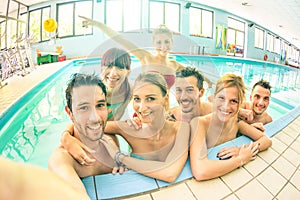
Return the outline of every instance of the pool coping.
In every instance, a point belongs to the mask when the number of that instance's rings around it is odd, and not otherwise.
[[[83,183],[84,184],[89,195],[92,200],[105,199],[124,198],[134,196],[142,195],[146,193],[153,192],[157,191],[164,187],[177,185],[177,184],[193,178],[190,167],[189,159],[188,159],[181,173],[177,179],[174,183],[168,183],[163,181],[148,177],[131,170],[127,172],[122,175],[116,174],[118,175],[107,174],[87,177],[82,179]],[[270,137],[274,136],[300,116],[300,105],[288,113],[275,120],[270,123],[265,125],[265,134]],[[209,159],[217,160],[216,155],[219,150],[225,147],[234,146],[240,146],[243,144],[250,143],[252,140],[244,135],[233,140],[209,149],[209,153],[208,155]]]

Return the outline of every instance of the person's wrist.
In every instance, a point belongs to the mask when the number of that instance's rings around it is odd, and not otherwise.
[[[127,155],[119,151],[118,151],[115,156],[115,160],[118,166],[125,166],[123,163],[124,158],[127,156]]]
[[[237,156],[239,163],[238,168],[243,166],[245,164],[241,156],[239,155]]]

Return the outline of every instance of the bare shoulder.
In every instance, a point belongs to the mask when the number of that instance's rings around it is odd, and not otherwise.
[[[203,116],[211,113],[212,111],[212,103],[207,101],[205,101],[201,102],[202,106],[201,104],[201,111],[200,109],[201,113],[201,116]]]
[[[265,124],[269,123],[273,121],[272,117],[266,112],[264,112],[264,116],[265,120],[263,124]]]
[[[170,68],[171,66],[175,71],[179,71],[183,69],[184,68],[185,68],[182,64],[174,60],[170,60],[169,63],[171,64]]]

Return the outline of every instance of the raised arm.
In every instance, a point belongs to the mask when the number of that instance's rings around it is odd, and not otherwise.
[[[88,21],[88,23],[99,28],[103,33],[121,45],[128,50],[141,61],[145,59],[146,58],[144,57],[151,56],[151,53],[147,51],[140,48],[130,41],[124,37],[118,32],[112,29],[106,25],[100,22],[83,16],[78,16],[80,17],[87,21]]]
[[[252,149],[253,145],[249,145],[248,147],[242,146],[238,156],[229,158],[228,160],[208,160],[208,151],[206,141],[206,136],[209,125],[204,117],[197,117],[192,120],[190,124],[191,124],[191,140],[190,153],[191,167],[192,173],[196,180],[200,181],[215,178],[223,175],[230,172],[248,162],[253,159],[253,155],[255,155],[255,148]]]

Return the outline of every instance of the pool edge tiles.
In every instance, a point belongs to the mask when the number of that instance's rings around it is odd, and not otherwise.
[[[133,171],[129,171],[122,175],[114,175],[110,174],[104,175],[99,175],[95,176],[96,182],[96,186],[94,186],[98,195],[98,199],[105,199],[120,198],[124,199],[129,198],[133,195],[136,196],[142,195],[149,192],[158,190],[161,188],[178,184],[184,183],[192,178],[192,173],[188,164],[190,163],[189,157],[180,175],[174,183],[169,183],[162,181],[154,179],[148,177]],[[292,123],[296,119],[300,116],[300,105],[287,114],[282,116],[278,119],[273,121],[266,125],[266,133],[269,137],[273,137],[285,127]],[[245,136],[241,136],[232,140],[209,149],[209,158],[213,160],[217,159],[215,155],[220,149],[231,146],[239,146],[245,143],[251,142],[251,139]],[[155,180],[157,183],[157,188],[151,183],[151,188],[144,187],[144,185],[137,190],[135,190],[137,185],[141,184],[144,180],[150,183],[146,180]],[[87,190],[91,190],[93,183],[89,183],[85,179],[84,183],[87,189]],[[141,180],[135,179],[140,177]],[[142,188],[146,188],[145,190],[141,190]],[[129,182],[126,180],[130,180]]]

